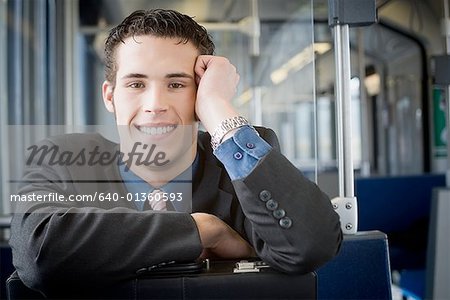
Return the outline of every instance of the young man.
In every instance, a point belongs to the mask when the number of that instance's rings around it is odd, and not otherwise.
[[[75,134],[49,138],[38,146],[57,150],[59,155],[69,152],[79,154],[77,164],[51,163],[52,157],[33,154],[29,159],[20,195],[55,193],[67,199],[74,195],[109,195],[114,201],[70,202],[42,202],[29,204],[13,217],[11,242],[14,264],[22,281],[29,287],[48,293],[56,286],[83,287],[111,284],[133,278],[138,269],[171,261],[186,262],[206,257],[241,258],[257,255],[276,269],[289,273],[304,273],[314,270],[332,258],[338,251],[342,237],[338,215],[334,211],[328,198],[281,154],[273,131],[263,128],[254,129],[231,105],[239,78],[235,68],[226,58],[213,56],[214,46],[206,31],[188,16],[169,10],[136,11],[110,32],[105,48],[106,64],[106,79],[102,88],[105,107],[115,116],[121,143],[117,145],[96,134]],[[108,163],[80,158],[87,153],[99,153],[100,157],[115,158]],[[142,163],[142,154],[154,145],[158,152]],[[198,122],[202,123],[208,133],[198,131]]]

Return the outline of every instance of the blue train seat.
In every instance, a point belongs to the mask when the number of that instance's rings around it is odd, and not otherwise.
[[[331,261],[317,271],[318,279],[318,299],[392,299],[391,284],[391,276],[389,262],[388,244],[386,235],[379,231],[367,231],[365,232],[358,232],[353,235],[345,235],[339,254]]]
[[[389,243],[391,266],[393,270],[424,268],[426,263],[426,248],[433,187],[445,186],[445,174],[422,174],[422,175],[387,177],[357,178],[355,182],[355,191],[358,201],[358,230],[364,231],[369,230],[380,230],[388,235]]]

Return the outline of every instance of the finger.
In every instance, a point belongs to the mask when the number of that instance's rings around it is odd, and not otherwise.
[[[194,66],[194,71],[197,77],[201,78],[204,74],[213,56],[207,55],[199,55],[197,58],[197,59]]]
[[[195,80],[197,87],[199,85],[201,78],[202,77],[196,74],[195,76]]]

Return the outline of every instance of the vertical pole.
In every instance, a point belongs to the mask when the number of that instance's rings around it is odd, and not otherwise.
[[[349,26],[346,24],[343,25],[339,24],[334,27],[335,60],[336,62],[336,89],[335,93],[336,97],[337,121],[337,131],[338,137],[337,141],[339,178],[339,197],[354,197],[354,183],[353,168],[352,149],[351,145],[352,139],[351,112],[350,83],[350,60],[349,37]]]
[[[357,232],[357,200],[354,194],[353,159],[352,156],[352,140],[350,82],[351,71],[350,64],[349,24],[336,24],[333,28],[334,35],[335,59],[335,74],[336,79],[335,90],[336,112],[337,142],[338,175],[339,183],[339,196],[331,200],[332,204],[339,215],[341,219],[341,228],[344,233],[349,234],[353,234]]]
[[[357,232],[358,219],[357,206],[357,200],[354,194],[354,176],[353,172],[351,108],[350,79],[351,74],[350,61],[350,53],[349,26],[366,26],[376,22],[376,5],[375,0],[359,0],[356,6],[354,1],[336,0],[329,0],[329,25],[333,28],[334,39],[336,82],[335,87],[337,142],[337,149],[339,180],[339,196],[331,200],[334,208],[340,217],[342,231],[346,234],[353,234]]]
[[[358,28],[357,34],[358,44],[358,64],[360,84],[359,93],[360,91],[360,99],[361,111],[360,115],[361,119],[361,130],[362,134],[361,139],[362,152],[361,163],[361,176],[370,176],[371,168],[370,163],[371,165],[371,147],[369,125],[370,121],[370,116],[368,99],[364,83],[366,78],[365,69],[364,39],[364,34],[362,28]]]

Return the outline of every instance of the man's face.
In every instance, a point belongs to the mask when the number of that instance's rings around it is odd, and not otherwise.
[[[179,43],[179,39],[161,38],[147,35],[127,38],[116,48],[116,63],[117,69],[115,86],[107,81],[103,85],[103,96],[106,107],[109,111],[114,113],[119,130],[122,151],[129,151],[132,146],[129,142],[141,142],[151,145],[155,144],[173,159],[186,154],[187,148],[196,145],[197,125],[195,119],[196,88],[194,69],[198,51],[191,43]]]

